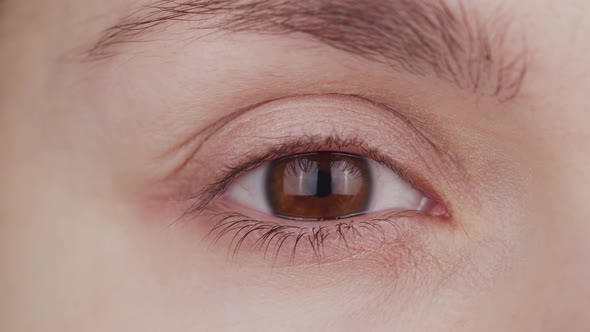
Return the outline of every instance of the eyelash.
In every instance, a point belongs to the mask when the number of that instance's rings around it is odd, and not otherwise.
[[[313,259],[318,263],[327,262],[338,259],[338,257],[328,257],[324,252],[326,241],[335,239],[339,243],[343,243],[348,255],[352,256],[369,248],[354,248],[358,245],[355,241],[369,236],[376,240],[376,247],[385,244],[393,244],[400,245],[407,241],[411,238],[410,233],[406,231],[402,224],[398,222],[401,218],[413,216],[413,211],[395,211],[378,218],[374,218],[364,221],[351,220],[347,222],[341,222],[328,226],[304,227],[282,224],[274,222],[255,220],[243,214],[231,212],[220,212],[214,216],[219,219],[203,240],[209,240],[211,246],[216,245],[219,240],[225,236],[231,236],[231,240],[228,246],[227,258],[236,261],[240,252],[243,248],[246,241],[253,235],[256,239],[248,246],[251,251],[263,249],[263,257],[267,259],[270,255],[274,267],[285,244],[292,240],[288,264],[293,265],[296,259],[297,250],[303,245],[309,245],[313,252]],[[389,227],[395,232],[395,236],[389,236],[385,227]]]
[[[398,221],[402,218],[411,216],[418,217],[419,212],[411,211],[398,211],[376,218],[360,221],[351,220],[346,222],[340,221],[331,225],[313,227],[292,225],[285,223],[258,220],[237,212],[230,212],[226,208],[210,207],[211,203],[221,196],[233,181],[245,173],[258,167],[266,162],[290,155],[300,153],[321,151],[352,152],[372,159],[390,169],[429,198],[438,201],[433,195],[427,195],[414,176],[412,177],[392,160],[367,144],[356,136],[346,137],[334,133],[328,136],[316,135],[308,135],[298,139],[287,140],[270,147],[262,153],[254,156],[245,156],[246,161],[226,168],[218,180],[208,185],[201,191],[186,198],[193,203],[180,218],[188,218],[202,214],[206,210],[213,213],[214,225],[205,237],[205,240],[211,240],[211,245],[216,244],[222,237],[231,236],[231,241],[228,246],[228,257],[237,258],[245,241],[255,233],[259,237],[251,245],[252,249],[264,247],[264,258],[268,257],[268,252],[272,248],[272,260],[274,265],[285,243],[290,239],[294,239],[292,244],[290,262],[295,261],[295,254],[302,241],[309,244],[317,261],[324,261],[319,254],[323,248],[326,241],[338,234],[338,241],[342,241],[350,252],[351,234],[357,239],[360,235],[364,236],[379,237],[378,246],[388,241],[407,237],[401,230],[401,225]],[[386,228],[389,225],[394,232],[394,239],[386,239]],[[359,229],[370,231],[363,234]]]

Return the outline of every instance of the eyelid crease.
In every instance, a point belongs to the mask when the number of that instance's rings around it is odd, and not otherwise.
[[[363,102],[394,116],[402,121],[411,128],[433,149],[446,160],[462,171],[462,173],[467,174],[461,167],[461,164],[449,151],[441,149],[420,127],[413,122],[418,120],[410,119],[388,104],[367,96],[356,94],[330,93],[323,93],[319,94],[296,94],[285,97],[279,97],[248,105],[235,111],[212,123],[205,126],[203,130],[196,132],[182,140],[168,152],[157,157],[156,160],[169,159],[171,154],[173,154],[190,149],[191,153],[184,157],[180,163],[174,169],[172,173],[175,173],[182,169],[190,162],[192,155],[197,154],[200,150],[216,132],[220,128],[243,115],[271,103],[286,100],[291,100],[299,98],[322,97],[330,98],[328,97],[347,99]],[[190,145],[196,141],[196,147]]]

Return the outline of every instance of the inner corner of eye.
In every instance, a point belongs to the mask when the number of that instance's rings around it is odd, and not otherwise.
[[[333,220],[387,210],[396,210],[425,212],[432,207],[432,201],[392,170],[369,158],[340,152],[312,152],[292,155],[268,162],[245,174],[233,182],[225,193],[228,200],[245,208],[276,217],[295,220]]]

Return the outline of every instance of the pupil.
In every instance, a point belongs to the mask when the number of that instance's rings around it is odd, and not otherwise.
[[[372,188],[372,177],[367,159],[355,155],[335,152],[319,152],[294,155],[276,160],[270,163],[265,184],[267,201],[274,215],[282,218],[298,220],[325,220],[349,217],[366,212],[369,204]]]
[[[318,171],[317,177],[316,192],[316,196],[321,197],[326,197],[330,195],[332,191],[332,176],[330,172],[322,171]]]

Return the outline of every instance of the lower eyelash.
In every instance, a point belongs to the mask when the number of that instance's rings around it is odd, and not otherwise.
[[[328,225],[308,227],[282,224],[274,222],[256,220],[240,213],[226,212],[216,212],[213,217],[216,223],[204,238],[213,246],[222,240],[227,241],[227,259],[235,262],[242,251],[261,252],[265,259],[270,259],[273,266],[286,264],[291,265],[298,263],[325,263],[339,260],[365,252],[377,249],[383,245],[405,245],[410,239],[412,234],[400,220],[416,213],[412,211],[396,211],[377,218],[361,221],[353,219],[346,221],[320,222]]]

